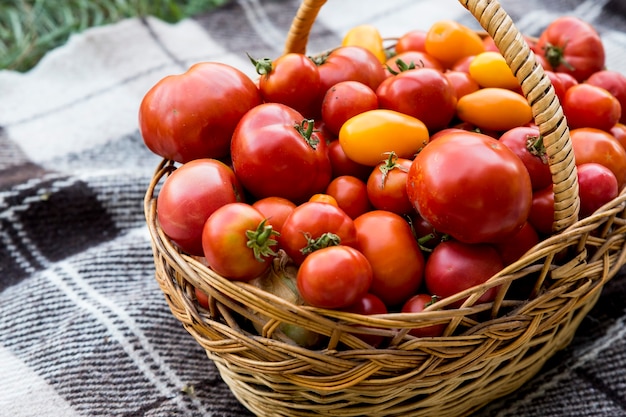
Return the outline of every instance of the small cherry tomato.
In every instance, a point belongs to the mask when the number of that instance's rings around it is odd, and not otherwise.
[[[484,244],[469,244],[452,240],[448,240],[437,245],[428,258],[426,263],[424,280],[428,293],[435,295],[444,299],[472,287],[482,284],[503,269],[504,265],[498,252],[492,245]],[[492,301],[496,296],[498,287],[494,287],[486,291],[477,301],[476,304]],[[463,299],[449,305],[454,308],[460,307],[466,299]]]
[[[393,152],[400,157],[411,159],[428,143],[429,134],[426,125],[421,121],[411,116],[396,111],[384,109],[377,109],[362,113],[351,118],[341,128],[338,139],[346,155],[352,160],[363,165],[374,166],[386,158],[389,152]]]
[[[378,108],[378,98],[374,90],[361,82],[353,81],[343,81],[331,87],[327,92],[322,102],[321,109],[321,115],[326,127],[333,135],[337,136],[342,126],[347,120],[356,115],[369,110],[373,110]]]
[[[571,87],[566,92],[562,105],[563,111],[569,126],[572,129],[587,127],[600,129],[608,131],[619,121],[622,111],[620,103],[616,97],[603,88],[587,83],[582,83]]]
[[[511,90],[519,90],[520,84],[500,52],[486,51],[475,56],[469,65],[469,72],[473,79],[476,80],[481,87],[494,87],[503,88]]]
[[[437,59],[445,66],[449,68],[462,58],[478,54],[485,51],[485,46],[482,40],[478,34],[469,28],[453,20],[439,20],[431,25],[428,31],[425,42],[425,48],[428,53]]]
[[[374,294],[381,298],[388,307],[399,306],[418,290],[423,280],[424,258],[407,221],[399,215],[382,210],[374,210],[360,216],[354,220],[357,235],[358,247],[368,260],[373,270],[373,279],[369,292]]]
[[[523,96],[513,91],[502,88],[483,88],[479,90],[461,97],[458,101],[456,110],[459,118],[464,121],[473,124],[482,129],[501,131],[505,131],[515,127],[522,126],[532,121],[533,117],[530,105]]]
[[[439,297],[424,293],[420,293],[414,295],[404,303],[401,309],[401,313],[417,313],[422,311],[430,305],[438,301]],[[416,327],[410,330],[409,334],[416,337],[438,337],[443,334],[447,326],[444,322],[440,324],[437,324],[420,327]]]
[[[579,217],[582,218],[589,216],[601,207],[617,197],[619,193],[617,180],[611,170],[604,166],[596,163],[585,163],[577,166],[577,171],[579,187],[580,208]]]
[[[307,304],[320,308],[335,309],[345,308],[352,305],[367,293],[371,284],[373,275],[372,268],[364,255],[354,248],[342,245],[320,249],[310,254],[299,267],[297,274],[297,286],[300,294]]]
[[[366,212],[372,208],[371,204],[368,198],[367,186],[363,180],[353,176],[339,176],[332,180],[326,189],[326,193],[334,198],[337,204],[347,215],[353,219]]]
[[[296,204],[289,200],[281,197],[271,196],[256,201],[251,205],[256,209],[263,214],[263,216],[267,219],[267,223],[272,226],[274,230],[280,233],[285,220],[295,208]]]
[[[229,203],[215,210],[207,220],[202,230],[202,243],[204,255],[207,263],[212,270],[226,278],[233,280],[248,281],[261,275],[268,270],[271,264],[270,259],[276,255],[275,251],[277,242],[274,238],[276,234],[261,213],[250,205],[243,203]]]
[[[412,160],[405,158],[398,158],[392,151],[387,160],[380,163],[373,169],[367,181],[366,189],[368,198],[371,203],[376,209],[385,210],[401,215],[408,214],[414,211],[413,206],[407,195],[407,183],[408,173]]]

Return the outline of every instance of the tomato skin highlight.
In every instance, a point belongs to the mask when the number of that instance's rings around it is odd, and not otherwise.
[[[505,145],[486,135],[472,132],[453,131],[438,138],[425,147],[415,158],[410,168],[407,183],[408,196],[419,214],[439,232],[448,234],[462,242],[471,243],[493,242],[503,239],[519,230],[526,221],[531,206],[532,188],[528,172],[519,158]]]
[[[376,109],[359,114],[346,121],[340,130],[338,140],[348,158],[360,164],[372,167],[385,160],[388,153],[393,151],[399,157],[412,159],[416,153],[428,143],[429,135],[426,125],[418,119],[396,111],[383,109]]]
[[[261,94],[252,80],[240,70],[225,64],[210,62],[196,63],[183,74],[166,76],[154,85],[143,97],[139,110],[139,127],[146,146],[153,152],[167,159],[183,163],[200,158],[210,158],[219,159],[228,155],[231,137],[240,118],[249,110],[262,103]]]
[[[305,302],[316,307],[331,309],[340,309],[350,306],[367,293],[372,280],[372,268],[363,254],[351,247],[340,245],[320,249],[310,254],[299,267],[297,275],[297,286],[300,293]]]

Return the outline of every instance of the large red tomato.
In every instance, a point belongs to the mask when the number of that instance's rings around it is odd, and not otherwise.
[[[555,71],[571,74],[579,82],[583,82],[595,72],[605,69],[605,51],[601,38],[593,26],[577,17],[569,16],[563,16],[552,21],[541,34],[534,48],[537,53],[544,56]]]
[[[203,254],[201,237],[203,225],[211,214],[218,208],[228,203],[239,202],[243,200],[243,191],[231,168],[217,160],[204,158],[188,162],[175,170],[165,180],[157,197],[157,216],[159,224],[166,235],[182,249],[190,254],[199,256]]]
[[[328,156],[326,142],[316,134],[312,120],[305,120],[300,113],[289,107],[279,103],[265,103],[251,110],[242,118],[233,135],[231,145],[231,155],[234,171],[244,187],[257,198],[273,196],[282,197],[297,203],[308,200],[313,194],[323,192],[330,181],[332,169]]]
[[[416,156],[409,170],[407,185],[408,196],[421,216],[440,232],[448,234],[462,242],[470,243],[491,242],[498,241],[519,231],[527,219],[532,199],[532,188],[529,174],[521,160],[506,146],[495,139],[486,135],[474,132],[452,131],[430,143]]]
[[[423,280],[424,258],[410,227],[407,221],[399,215],[381,210],[375,210],[364,214],[355,219],[354,223],[356,228],[358,247],[369,261],[373,270],[373,281],[369,292],[376,295],[389,307],[398,307],[411,296],[417,292]]]
[[[237,69],[225,64],[210,62],[204,62],[193,65],[183,74],[167,76],[155,84],[144,96],[139,108],[139,127],[145,143],[150,150],[165,158],[183,163],[198,158],[222,158],[228,155],[231,137],[240,118],[249,110],[262,102],[261,95],[257,87],[249,77]]]

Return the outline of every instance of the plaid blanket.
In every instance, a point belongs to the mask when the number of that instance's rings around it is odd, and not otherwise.
[[[74,36],[65,45],[47,54],[37,67],[27,73],[0,72],[0,416],[214,416],[235,417],[251,415],[234,398],[203,351],[172,316],[155,281],[153,261],[142,206],[143,195],[159,159],[145,148],[137,128],[137,109],[143,94],[164,75],[181,72],[193,63],[204,60],[229,63],[254,76],[245,52],[272,57],[279,56],[289,25],[298,5],[296,0],[235,0],[220,9],[171,25],[152,18],[126,20],[113,25],[95,28]],[[626,416],[626,277],[621,273],[607,285],[598,304],[584,321],[571,345],[554,357],[536,377],[516,393],[491,404],[475,416]],[[437,19],[452,18],[477,28],[474,18],[454,1],[402,0],[346,0],[329,2],[321,11],[308,46],[313,53],[338,44],[344,31],[358,23],[373,23],[385,35],[394,36],[414,28],[426,28]],[[626,8],[622,0],[501,0],[523,33],[536,36],[552,19],[563,14],[577,15],[597,26],[605,42],[609,68],[626,72]]]

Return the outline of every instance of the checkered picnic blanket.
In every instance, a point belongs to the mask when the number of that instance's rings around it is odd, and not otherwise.
[[[255,76],[244,52],[277,58],[298,5],[298,0],[236,0],[217,10],[171,25],[153,18],[131,19],[73,36],[67,44],[47,54],[37,67],[25,74],[0,70],[0,416],[24,417],[29,416],[213,416],[236,417],[251,415],[234,398],[205,354],[171,314],[154,279],[154,265],[141,201],[159,158],[147,150],[137,130],[138,104],[147,90],[163,76],[184,71],[191,64],[202,60],[226,62]],[[598,304],[582,324],[571,345],[548,362],[543,371],[519,391],[490,405],[475,416],[626,416],[626,276],[618,275],[607,285]],[[424,29],[440,18],[451,18],[477,28],[474,18],[456,2],[420,0],[331,0],[321,11],[312,33],[308,50],[315,53],[338,44],[344,31],[359,23],[374,23],[384,35],[395,36],[415,27]],[[565,14],[578,15],[598,27],[605,43],[609,68],[626,72],[626,3],[622,0],[500,1],[524,34],[537,35],[553,18]]]

